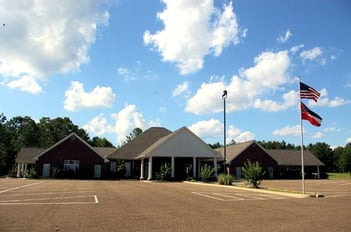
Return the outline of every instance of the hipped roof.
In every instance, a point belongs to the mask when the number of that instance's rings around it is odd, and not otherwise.
[[[110,160],[121,159],[134,159],[149,147],[157,141],[162,138],[172,133],[171,131],[165,128],[161,127],[151,127],[139,135],[129,142],[118,149],[114,152],[108,157]]]
[[[301,166],[301,150],[292,150],[272,149],[267,149],[267,151],[278,163],[278,165],[283,166]],[[304,150],[304,166],[324,166],[324,164],[314,155],[308,150]]]

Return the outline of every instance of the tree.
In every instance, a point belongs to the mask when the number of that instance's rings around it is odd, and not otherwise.
[[[13,165],[15,161],[15,156],[16,152],[15,149],[12,144],[12,136],[11,132],[7,126],[6,128],[6,122],[7,120],[6,115],[5,117],[3,113],[0,116],[0,175],[4,175],[8,173],[8,171]]]
[[[213,144],[207,144],[213,149],[214,149],[222,147],[222,145],[218,142]]]
[[[68,135],[73,132],[87,142],[89,142],[89,137],[86,131],[85,130],[80,128],[76,125],[67,117],[62,118],[60,117],[53,119],[51,119],[47,117],[42,117],[44,118],[41,118],[38,124],[39,129],[40,133],[40,146],[43,147],[48,147],[59,141]]]
[[[344,147],[337,147],[335,150],[334,148],[335,164],[338,172],[351,172],[351,143],[349,143]]]
[[[333,151],[328,144],[319,142],[315,144],[309,144],[307,147],[307,149],[311,151],[319,160],[325,164],[327,171],[335,171],[336,169],[334,155]]]
[[[126,136],[126,140],[122,143],[125,144],[126,144],[131,141],[143,132],[142,129],[138,128],[135,128],[130,134]]]
[[[94,147],[114,147],[112,143],[105,138],[95,137],[93,137],[90,141],[89,139],[89,144]]]
[[[244,167],[242,167],[242,173],[245,179],[256,188],[258,188],[265,173],[262,169],[262,168],[257,161],[254,163],[253,163],[249,160],[248,160],[244,163]]]

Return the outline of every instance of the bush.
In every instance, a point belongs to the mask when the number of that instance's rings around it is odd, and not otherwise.
[[[234,179],[232,175],[223,173],[222,172],[219,176],[218,174],[217,180],[218,184],[223,185],[232,185],[232,183],[233,179]]]
[[[214,170],[212,167],[207,164],[206,164],[202,166],[200,170],[200,176],[201,180],[207,182],[212,178]]]
[[[246,160],[248,161],[244,163],[244,167],[242,167],[242,173],[244,177],[249,183],[253,185],[253,187],[258,188],[265,173],[265,172],[262,171],[262,168],[257,161],[255,163],[251,163],[251,161],[250,160]]]
[[[160,172],[156,174],[156,179],[162,181],[166,180],[170,180],[171,178],[171,171],[172,173],[171,165],[170,163],[166,163],[162,165],[161,164],[160,171]]]
[[[34,168],[30,168],[28,172],[28,177],[31,178],[39,178],[39,176]]]

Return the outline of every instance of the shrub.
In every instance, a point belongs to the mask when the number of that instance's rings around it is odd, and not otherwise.
[[[166,180],[170,180],[171,176],[172,168],[171,170],[171,165],[170,163],[166,163],[162,165],[161,164],[160,171],[160,172],[156,174],[157,181],[158,180],[162,181]]]
[[[232,183],[233,179],[234,179],[232,175],[223,173],[222,172],[219,176],[218,174],[217,180],[218,184],[223,185],[232,185]]]
[[[124,160],[118,160],[117,163],[116,171],[116,175],[118,178],[122,178],[124,177],[126,173],[126,169],[125,162]]]
[[[206,164],[202,166],[200,170],[200,177],[202,181],[208,182],[212,177],[214,170],[212,167],[207,164]]]
[[[253,185],[253,187],[258,188],[265,173],[265,172],[262,171],[262,168],[257,161],[255,163],[251,163],[251,162],[252,161],[248,160],[244,163],[244,167],[242,167],[242,173],[244,177],[249,183]]]
[[[30,168],[28,172],[28,177],[31,178],[39,178],[39,176],[34,168]]]

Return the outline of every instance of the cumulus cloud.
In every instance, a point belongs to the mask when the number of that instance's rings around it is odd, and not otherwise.
[[[233,8],[232,2],[223,5],[223,11],[214,6],[213,0],[199,0],[193,1],[181,0],[177,1],[169,0],[163,0],[166,6],[162,12],[158,12],[157,18],[162,21],[164,25],[164,29],[153,34],[149,30],[145,31],[143,37],[145,45],[151,46],[161,54],[163,61],[175,63],[179,69],[181,74],[188,74],[200,70],[203,66],[203,60],[205,56],[210,55],[219,56],[224,48],[232,43],[235,44],[239,43],[239,34],[238,23]]]
[[[213,138],[223,136],[223,129],[224,127],[222,123],[218,120],[214,119],[209,119],[211,120],[204,121],[200,121],[190,126],[189,129],[204,140]],[[252,140],[256,137],[255,136],[252,132],[248,131],[242,131],[239,129],[234,127],[231,124],[227,130],[226,143],[229,143],[228,144],[233,140],[236,142],[243,142],[247,141]]]
[[[300,125],[295,125],[297,126],[287,126],[283,128],[274,130],[273,133],[273,135],[284,136],[300,136],[301,132],[300,127]]]
[[[40,85],[36,82],[35,78],[32,77],[27,75],[26,75],[19,77],[19,78],[12,81],[10,81],[5,85],[12,89],[19,88],[20,90],[34,94],[37,94],[42,92],[42,89]]]
[[[105,115],[101,113],[86,124],[82,127],[87,131],[92,133],[95,135],[99,136],[104,135],[104,134],[113,132],[113,128],[112,126],[108,124],[107,119],[103,116]]]
[[[3,83],[12,88],[17,88],[32,93],[37,93],[41,91],[40,84],[53,74],[71,72],[79,69],[80,65],[89,62],[88,50],[95,41],[97,28],[108,24],[109,15],[107,11],[102,10],[100,1],[86,1],[82,0],[72,1],[38,1],[30,0],[26,1],[16,0],[11,1],[1,1],[0,6],[1,21],[6,22],[6,27],[2,28],[0,35],[0,75],[3,79]],[[29,80],[32,88],[23,87]]]
[[[329,99],[328,96],[328,92],[326,88],[324,88],[320,90],[320,97],[317,103],[311,100],[308,103],[308,105],[313,107],[316,106],[324,106],[335,107],[339,107],[351,103],[351,100],[348,100],[337,96],[332,99]]]
[[[314,139],[319,139],[325,136],[324,134],[320,132],[317,132],[310,137]]]
[[[94,88],[91,92],[85,92],[83,84],[77,81],[72,81],[70,86],[68,90],[66,90],[65,95],[64,108],[69,111],[78,111],[83,109],[103,107],[112,107],[115,99],[115,95],[113,92],[111,87],[102,87],[98,86]]]
[[[285,34],[284,36],[279,36],[277,39],[278,42],[282,43],[286,43],[292,35],[292,34],[289,29],[288,29]]]
[[[152,126],[160,126],[161,122],[159,120],[153,121],[146,121],[142,113],[138,112],[137,107],[132,104],[127,104],[123,109],[116,113],[112,113],[109,117],[105,117],[104,114],[100,114],[92,119],[88,123],[83,126],[84,129],[93,134],[99,136],[105,135],[109,133],[116,135],[116,143],[120,144],[125,141],[126,135],[128,135],[136,128],[140,128],[144,130]]]
[[[222,101],[221,96],[224,89],[228,90],[227,105],[228,111],[241,110],[253,107],[259,108],[263,110],[271,110],[270,106],[266,107],[260,106],[260,103],[270,105],[274,105],[272,101],[266,100],[256,100],[265,93],[272,91],[279,90],[283,84],[286,84],[289,80],[288,73],[288,69],[290,65],[290,60],[288,55],[288,51],[280,51],[276,53],[268,51],[259,55],[254,59],[255,65],[249,68],[240,70],[240,76],[233,76],[230,82],[226,83],[223,79],[216,80],[211,78],[210,82],[201,84],[195,95],[188,100],[185,109],[185,111],[197,114],[203,114],[223,111]],[[283,95],[284,104],[281,108],[284,109],[290,105],[288,101],[293,100],[296,102],[293,91]]]

